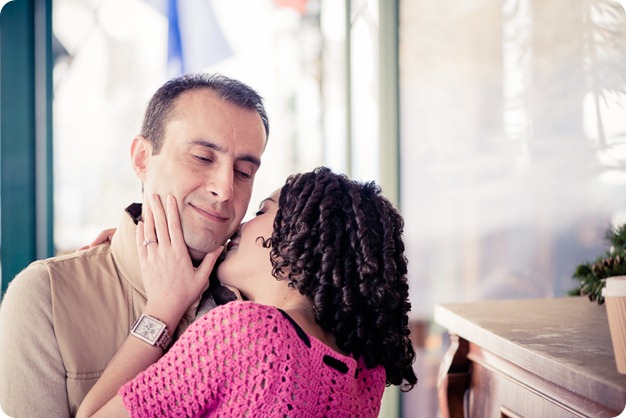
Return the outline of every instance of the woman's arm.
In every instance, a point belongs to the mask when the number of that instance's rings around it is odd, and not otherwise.
[[[163,351],[160,347],[152,346],[136,338],[129,336],[112,360],[101,377],[87,395],[77,413],[77,418],[88,417],[128,417],[129,413],[124,406],[121,397],[116,393],[122,385],[131,380],[139,373],[155,362],[163,355]]]
[[[184,241],[175,199],[169,195],[167,199],[167,216],[158,196],[154,194],[151,198],[151,207],[147,209],[145,224],[140,222],[137,229],[136,240],[139,256],[139,260],[147,297],[147,303],[143,313],[154,317],[165,323],[169,332],[173,332],[186,310],[208,286],[208,277],[218,256],[222,250],[222,246],[207,255],[199,267],[194,268]],[[85,417],[92,416],[97,412],[104,416],[127,416],[120,398],[116,394],[120,387],[156,361],[163,355],[163,350],[157,346],[152,346],[134,336],[130,335],[113,358],[98,381],[87,395],[79,409],[77,417]]]

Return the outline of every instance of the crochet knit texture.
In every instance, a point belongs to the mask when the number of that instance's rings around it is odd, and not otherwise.
[[[235,301],[218,307],[192,324],[164,357],[121,388],[119,392],[132,417],[163,416],[188,417],[205,416],[230,417],[377,417],[385,384],[385,371],[382,365],[369,370],[363,362],[337,353],[317,339],[307,335],[285,314],[276,308],[245,301]]]

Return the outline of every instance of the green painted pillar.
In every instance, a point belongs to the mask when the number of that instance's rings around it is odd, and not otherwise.
[[[387,198],[399,208],[400,204],[400,134],[399,59],[399,0],[379,0],[379,46],[378,50],[379,70],[379,99],[380,119],[379,123],[380,159],[380,182]]]
[[[48,257],[53,254],[52,219],[52,194],[51,107],[52,97],[51,66],[51,0],[14,0],[5,4],[0,13],[0,253],[2,294],[15,275],[35,259]]]

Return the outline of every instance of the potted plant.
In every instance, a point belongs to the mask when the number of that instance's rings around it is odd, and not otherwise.
[[[567,293],[572,296],[581,295],[587,295],[591,301],[597,301],[598,304],[603,304],[604,300],[602,293],[607,277],[622,276],[626,276],[626,224],[618,227],[612,227],[608,229],[605,236],[610,245],[607,251],[592,262],[587,261],[577,266],[572,276],[581,283],[574,289]]]

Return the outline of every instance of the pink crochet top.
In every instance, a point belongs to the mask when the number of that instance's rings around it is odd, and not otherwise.
[[[386,379],[384,367],[366,368],[364,363],[339,354],[315,338],[309,336],[286,314],[277,308],[244,301],[234,301],[216,308],[192,324],[165,356],[121,388],[119,394],[132,417],[162,416],[280,417],[377,417]]]

